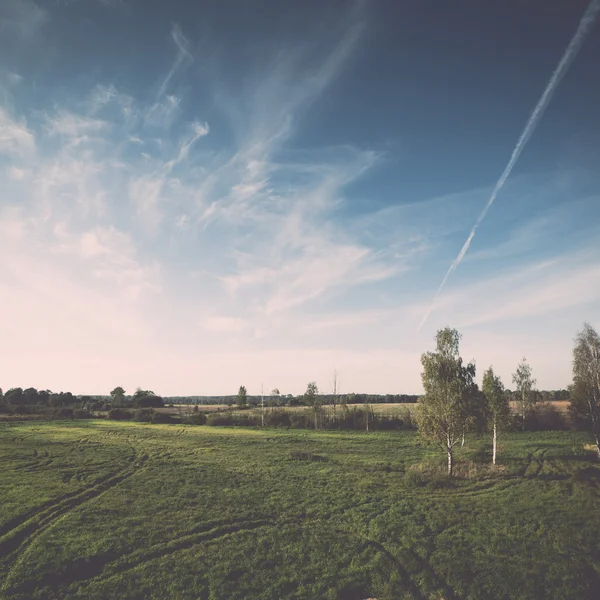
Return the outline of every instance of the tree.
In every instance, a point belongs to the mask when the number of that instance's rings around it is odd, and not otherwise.
[[[508,424],[510,416],[510,409],[508,399],[501,380],[494,373],[491,365],[484,374],[483,378],[482,387],[483,394],[485,401],[485,406],[489,425],[493,433],[493,454],[492,461],[494,465],[496,464],[497,446],[497,433],[498,429]]]
[[[18,406],[22,404],[23,390],[19,387],[17,388],[12,388],[6,391],[4,397],[6,403],[11,405]]]
[[[435,442],[447,453],[448,463],[448,474],[451,478],[453,472],[453,448],[469,424],[469,417],[465,396],[472,388],[475,375],[475,365],[471,363],[465,365],[459,354],[460,335],[456,329],[446,328],[436,332],[436,352],[428,352],[422,355],[421,360],[423,367],[422,380],[425,393],[419,400],[415,416],[422,436]]]
[[[315,421],[315,429],[318,429],[318,415],[320,407],[320,402],[318,394],[318,388],[315,382],[310,382],[307,386],[307,388],[303,399],[305,404],[312,407],[313,409]]]
[[[333,407],[334,421],[336,417],[336,410],[338,402],[338,390],[339,382],[337,370],[334,368],[333,372],[332,385],[332,405]]]
[[[536,382],[532,375],[532,370],[525,357],[524,357],[512,377],[512,381],[516,386],[516,391],[520,405],[522,420],[522,429],[525,430],[525,422],[526,414],[530,406],[536,402],[536,397],[532,392]]]
[[[125,396],[125,391],[122,387],[118,386],[109,393],[112,398],[112,402],[113,406],[121,406],[124,404]]]
[[[280,402],[280,396],[281,396],[280,392],[278,388],[273,388],[270,393],[271,399],[271,404],[275,406],[279,406]]]
[[[583,416],[591,421],[593,434],[595,438],[597,455],[600,460],[600,336],[590,324],[584,323],[583,328],[576,337],[573,352],[573,384],[571,392],[571,412],[577,416]]]
[[[237,404],[240,409],[246,407],[247,405],[247,392],[246,387],[242,385],[239,388],[237,396]]]

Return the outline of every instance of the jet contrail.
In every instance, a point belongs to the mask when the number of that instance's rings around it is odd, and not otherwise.
[[[497,182],[487,203],[478,218],[456,259],[452,262],[439,287],[430,306],[419,325],[417,332],[423,326],[432,311],[436,301],[451,274],[459,265],[466,254],[477,229],[487,214],[497,195],[506,182],[520,155],[548,105],[558,85],[576,56],[600,11],[600,0],[592,0],[583,16],[575,33],[530,117],[520,137],[507,165]]]

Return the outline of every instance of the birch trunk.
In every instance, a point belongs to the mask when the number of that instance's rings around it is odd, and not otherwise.
[[[462,439],[461,446],[464,447],[465,441],[465,432],[463,431],[462,435]]]
[[[493,433],[493,463],[495,466],[496,462],[497,444],[497,428],[496,423],[494,420]]]
[[[448,436],[447,439],[447,445],[448,467],[448,475],[451,479],[452,476],[453,470],[453,465],[452,444],[450,440],[450,436]]]

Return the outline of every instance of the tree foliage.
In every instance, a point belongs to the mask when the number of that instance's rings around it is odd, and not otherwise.
[[[472,420],[470,396],[476,391],[475,376],[475,365],[471,363],[465,364],[459,353],[460,334],[456,329],[446,328],[438,331],[436,338],[436,351],[423,354],[421,360],[423,367],[422,380],[425,393],[417,405],[416,418],[421,435],[435,442],[446,451],[448,458],[448,474],[452,477],[453,461],[453,449],[458,439],[462,437]]]
[[[241,385],[239,388],[238,393],[236,399],[238,408],[243,408],[247,406],[247,391],[245,386]]]
[[[501,380],[494,372],[491,365],[484,373],[482,384],[482,391],[485,403],[486,418],[489,428],[493,433],[493,463],[496,464],[497,438],[497,432],[508,425],[510,418],[510,410],[508,398]]]
[[[600,336],[590,324],[586,323],[576,337],[573,352],[573,383],[571,397],[571,410],[574,415],[584,417],[590,420],[595,438],[598,456],[600,459]]]
[[[538,396],[533,393],[536,382],[532,375],[532,367],[527,363],[527,359],[524,357],[512,377],[512,380],[515,385],[522,419],[522,428],[525,429],[525,421],[527,412],[531,406],[537,402]]]
[[[125,390],[121,386],[117,386],[109,393],[112,399],[112,403],[115,407],[119,406],[123,406],[125,402]]]

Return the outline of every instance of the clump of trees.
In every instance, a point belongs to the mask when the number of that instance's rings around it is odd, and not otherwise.
[[[459,439],[463,445],[465,432],[472,430],[480,432],[486,429],[492,433],[492,463],[496,465],[498,433],[511,425],[509,396],[502,382],[490,366],[484,373],[481,392],[475,380],[476,368],[473,362],[466,363],[460,355],[459,346],[461,336],[457,330],[448,327],[437,332],[436,339],[436,351],[422,354],[421,361],[423,366],[422,379],[425,393],[419,401],[415,415],[419,431],[423,437],[436,443],[446,452],[448,460],[448,476],[453,477],[454,450]],[[512,379],[517,386],[520,410],[524,429],[526,412],[535,401],[532,393],[535,383],[530,365],[523,359]]]

